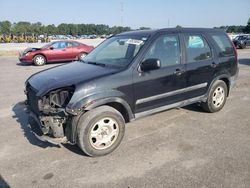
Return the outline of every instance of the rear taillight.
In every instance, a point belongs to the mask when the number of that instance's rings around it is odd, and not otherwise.
[[[234,44],[234,43],[230,38],[228,34],[227,33],[228,38],[231,43],[232,47],[233,45],[235,57],[236,58],[236,62],[238,62],[238,55],[236,47]]]

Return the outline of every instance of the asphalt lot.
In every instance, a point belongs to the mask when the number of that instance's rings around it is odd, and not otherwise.
[[[222,187],[231,188],[250,188],[250,182],[250,53],[250,49],[238,50],[240,61],[240,72],[237,84],[222,111],[212,114],[206,113],[194,105],[183,108],[170,110],[138,120],[128,124],[123,142],[115,152],[103,157],[93,158],[87,157],[75,146],[66,145],[60,148],[41,142],[32,135],[29,130],[23,103],[25,97],[23,92],[24,82],[30,75],[39,71],[59,64],[52,64],[41,67],[18,65],[17,57],[0,57],[0,135],[0,188],[8,185],[12,187],[128,187],[165,187],[206,188],[211,187],[218,188]]]

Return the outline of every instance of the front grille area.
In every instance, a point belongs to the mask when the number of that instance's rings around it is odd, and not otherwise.
[[[38,101],[38,97],[36,96],[36,92],[34,88],[32,88],[32,86],[28,83],[26,88],[27,94],[27,103],[31,111],[37,115],[39,115]]]

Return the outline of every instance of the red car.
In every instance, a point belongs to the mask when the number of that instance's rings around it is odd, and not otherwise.
[[[93,46],[89,46],[75,41],[55,41],[57,42],[52,42],[48,44],[47,44],[41,48],[27,48],[24,52],[20,54],[19,60],[22,62],[29,63],[33,63],[38,66],[44,65],[48,62],[61,62],[65,61],[82,60],[87,54],[91,52],[94,48]]]

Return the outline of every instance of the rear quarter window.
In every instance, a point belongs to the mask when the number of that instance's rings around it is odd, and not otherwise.
[[[234,56],[234,49],[230,40],[226,35],[220,34],[212,34],[212,38],[216,44],[219,50],[219,56],[222,57],[230,56]]]

